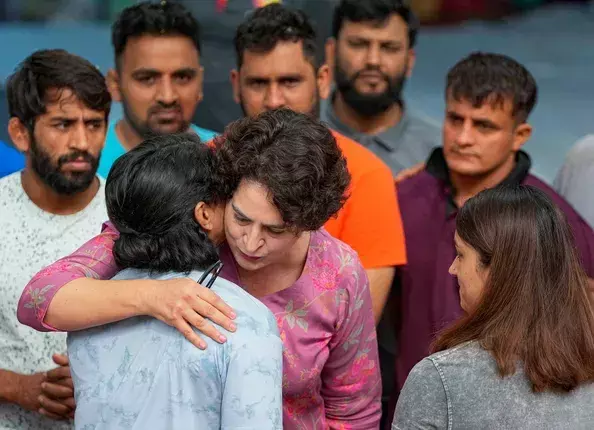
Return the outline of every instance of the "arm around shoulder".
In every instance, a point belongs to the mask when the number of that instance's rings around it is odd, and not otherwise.
[[[71,308],[72,301],[70,295],[59,294],[64,286],[69,285],[79,279],[78,285],[82,285],[87,280],[91,282],[95,279],[109,279],[115,275],[118,269],[112,253],[114,242],[118,234],[108,223],[103,232],[86,243],[80,248],[68,256],[61,259],[43,269],[33,277],[24,289],[18,305],[17,316],[20,322],[39,331],[51,331],[57,329],[49,322],[45,320],[48,313],[53,314],[56,296],[62,296],[61,301],[67,301],[67,308]],[[72,293],[77,293],[78,289],[70,288]]]
[[[40,331],[49,331],[53,330],[72,331],[89,328],[140,315],[150,315],[178,329],[191,342],[198,347],[206,347],[199,336],[191,329],[190,324],[198,328],[204,334],[220,342],[224,342],[220,332],[209,323],[204,321],[205,317],[234,332],[233,317],[233,310],[208,289],[187,278],[156,281],[150,280],[110,280],[119,270],[112,251],[119,233],[107,222],[102,233],[88,242],[72,254],[47,267],[37,274],[25,288],[18,305],[18,321]]]

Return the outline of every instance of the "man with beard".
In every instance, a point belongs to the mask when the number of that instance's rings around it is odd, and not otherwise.
[[[403,88],[407,78],[411,76],[415,61],[414,48],[419,24],[413,12],[401,0],[342,0],[335,9],[333,20],[333,38],[329,39],[326,46],[327,61],[334,73],[335,89],[328,102],[323,105],[322,118],[337,130],[367,147],[389,165],[394,175],[426,160],[432,148],[440,144],[439,126],[423,116],[413,113],[406,107],[402,97]]]
[[[143,2],[124,9],[112,27],[112,43],[115,54],[115,69],[108,71],[107,82],[113,100],[122,103],[123,118],[109,125],[106,142],[98,172],[100,176],[107,177],[114,160],[150,136],[190,131],[194,132],[204,141],[210,140],[216,133],[194,126],[191,121],[198,104],[202,99],[203,69],[200,63],[200,26],[188,10],[180,4],[168,1],[159,3]]]
[[[14,146],[26,156],[25,169],[0,179],[0,298],[0,418],[0,429],[38,430],[72,428],[68,420],[72,417],[75,405],[66,349],[65,334],[39,333],[19,324],[14,311],[24,284],[41,268],[71,252],[98,232],[96,226],[107,218],[103,185],[96,175],[100,153],[104,143],[111,100],[103,75],[88,61],[62,50],[42,50],[34,53],[23,61],[7,82],[7,94],[10,117],[8,131]],[[35,303],[47,300],[44,289],[36,292]]]
[[[415,62],[414,48],[419,24],[413,12],[401,0],[342,0],[335,8],[333,19],[333,36],[326,44],[327,61],[334,72],[335,90],[328,101],[322,106],[322,119],[335,129],[357,141],[375,153],[391,168],[393,175],[405,175],[408,169],[425,161],[434,147],[440,144],[439,126],[418,115],[414,115],[406,106],[402,98],[402,91],[407,78],[411,75]],[[378,326],[378,338],[383,388],[383,408],[385,412],[394,387],[396,350],[395,321],[396,298],[391,295],[386,305],[386,310]]]
[[[398,390],[394,390],[390,414],[394,411],[398,393],[413,367],[430,353],[430,346],[440,331],[448,327],[465,314],[460,304],[460,291],[456,278],[447,274],[453,260],[465,261],[469,256],[458,253],[454,241],[457,212],[467,201],[484,190],[500,186],[533,186],[545,192],[563,212],[572,229],[575,247],[585,274],[594,279],[594,231],[564,198],[531,173],[531,158],[522,148],[532,135],[529,117],[538,99],[538,87],[533,75],[521,64],[509,57],[493,53],[475,52],[458,62],[448,72],[445,90],[445,111],[442,146],[434,149],[428,159],[424,170],[398,184],[399,198],[406,235],[408,263],[395,274],[401,290],[401,301],[398,352],[396,360],[396,381]],[[549,318],[546,301],[542,302],[543,318]],[[516,240],[526,240],[520,234]]]
[[[240,104],[245,115],[255,116],[262,112],[283,107],[318,117],[320,99],[328,97],[330,82],[329,67],[321,63],[316,45],[316,34],[309,20],[303,13],[278,4],[272,4],[254,11],[237,29],[234,41],[237,59],[237,68],[230,73],[235,100]],[[352,177],[349,198],[337,216],[326,223],[325,227],[330,234],[351,246],[359,255],[369,279],[375,318],[379,319],[391,285],[395,267],[406,262],[405,249],[393,178],[389,168],[376,156],[361,145],[333,130],[334,136],[347,161],[347,166]]]

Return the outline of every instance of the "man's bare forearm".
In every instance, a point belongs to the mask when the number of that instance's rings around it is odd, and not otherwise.
[[[381,268],[366,269],[367,276],[368,274],[373,309],[376,325],[379,323],[388,297],[395,272],[395,267],[379,267]]]
[[[11,371],[0,369],[0,402],[5,403],[16,403],[16,401],[19,385],[19,375]]]

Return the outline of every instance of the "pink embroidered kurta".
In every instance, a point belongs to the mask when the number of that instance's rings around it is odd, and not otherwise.
[[[283,391],[284,428],[292,430],[345,429],[378,429],[381,412],[381,388],[375,327],[367,276],[355,252],[346,245],[331,236],[324,229],[312,233],[307,259],[302,275],[291,287],[260,299],[275,315],[284,346]],[[113,244],[119,233],[107,222],[102,233],[73,253],[39,272],[26,287],[19,303],[18,317],[21,322],[41,331],[55,330],[43,322],[48,306],[56,292],[65,284],[77,278],[86,277],[109,279],[119,271],[112,254]],[[221,258],[225,265],[222,276],[231,281],[240,284],[235,262],[228,248],[221,249]]]

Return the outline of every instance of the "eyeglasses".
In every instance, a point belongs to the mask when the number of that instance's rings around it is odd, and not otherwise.
[[[223,263],[219,260],[212,265],[203,273],[198,281],[198,283],[210,289],[219,275],[223,267]],[[209,275],[211,276],[206,285],[204,283]]]

